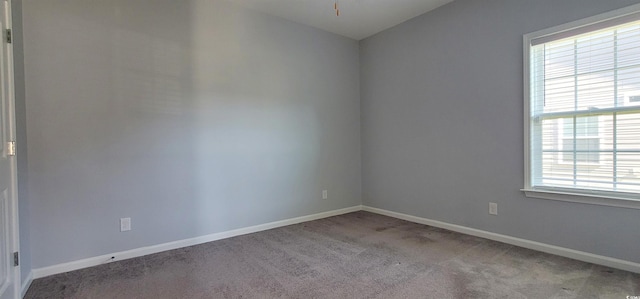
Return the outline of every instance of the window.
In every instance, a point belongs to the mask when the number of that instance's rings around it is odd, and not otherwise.
[[[525,128],[528,136],[525,140],[525,185],[523,191],[529,196],[640,208],[640,4],[572,23],[525,35]]]

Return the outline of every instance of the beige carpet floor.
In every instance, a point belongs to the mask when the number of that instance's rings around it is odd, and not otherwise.
[[[631,295],[640,295],[640,275],[521,248],[501,243],[365,212],[347,214],[122,261],[34,280],[25,298],[613,298],[624,299]]]

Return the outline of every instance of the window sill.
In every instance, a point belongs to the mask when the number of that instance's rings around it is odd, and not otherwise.
[[[614,197],[592,194],[586,194],[566,192],[535,189],[521,189],[527,197],[546,199],[587,204],[608,206],[615,207],[635,209],[640,209],[640,200],[620,197]]]

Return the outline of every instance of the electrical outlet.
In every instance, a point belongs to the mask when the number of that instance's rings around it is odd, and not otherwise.
[[[328,192],[327,190],[323,190],[322,193],[322,199],[327,199],[328,197]]]
[[[498,214],[497,207],[497,203],[489,203],[489,214],[493,215],[497,215]]]
[[[131,218],[127,217],[128,218],[121,218],[120,221],[120,231],[122,232],[126,231],[130,231],[131,229]]]

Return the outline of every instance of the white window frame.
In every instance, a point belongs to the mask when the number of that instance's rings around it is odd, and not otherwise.
[[[620,9],[572,22],[523,35],[524,105],[524,187],[521,191],[528,197],[556,200],[571,202],[628,208],[636,209],[640,209],[640,194],[609,191],[590,191],[570,190],[559,188],[536,188],[532,187],[531,166],[531,132],[530,121],[531,103],[530,52],[533,40],[557,35],[561,35],[575,30],[580,30],[584,28],[585,32],[591,31],[589,27],[629,17],[636,14],[640,14],[640,4],[636,4]]]

